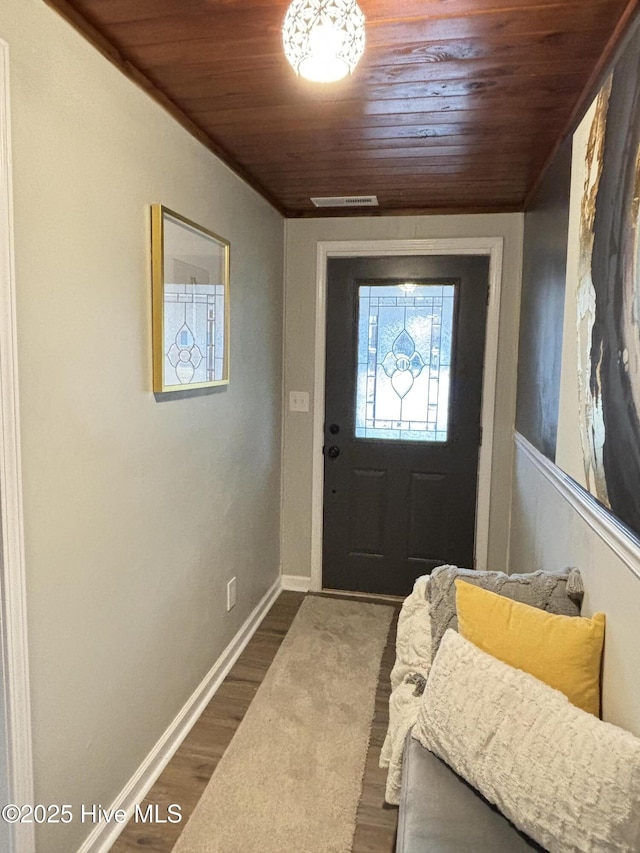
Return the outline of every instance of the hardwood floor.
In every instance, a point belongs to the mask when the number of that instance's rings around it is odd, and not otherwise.
[[[111,853],[131,853],[142,850],[152,853],[170,853],[225,750],[244,716],[304,598],[303,593],[283,592],[273,606],[193,728],[151,790],[142,805],[143,811],[149,804],[158,806],[160,814],[164,814],[168,805],[176,802],[181,806],[183,819],[180,824],[136,824],[131,820],[111,849]],[[394,662],[396,613],[383,656],[376,698],[375,712],[352,853],[393,853],[398,810],[383,807],[386,772],[379,769],[377,765],[388,722],[389,675]]]

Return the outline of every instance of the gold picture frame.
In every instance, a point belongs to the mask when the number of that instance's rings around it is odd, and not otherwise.
[[[216,234],[160,204],[152,204],[151,209],[153,356],[153,390],[157,393],[191,390],[220,386],[229,383],[229,265],[230,243]]]

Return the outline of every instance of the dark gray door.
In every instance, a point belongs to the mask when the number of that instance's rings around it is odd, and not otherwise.
[[[478,462],[489,261],[486,256],[419,256],[328,260],[323,559],[323,587],[392,595],[408,595],[416,578],[444,562],[473,567]]]

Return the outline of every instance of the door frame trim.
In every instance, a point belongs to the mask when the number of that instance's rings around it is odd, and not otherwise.
[[[489,257],[489,299],[487,313],[481,420],[483,439],[479,454],[476,505],[475,560],[477,569],[486,569],[488,561],[490,504],[494,430],[494,418],[498,349],[498,336],[504,241],[502,237],[398,240],[322,241],[317,242],[314,369],[312,509],[311,550],[311,591],[322,590],[322,547],[323,525],[324,459],[322,452],[324,441],[326,330],[327,262],[329,258],[340,257],[397,256],[410,255],[485,255]]]
[[[6,733],[3,738],[7,751],[8,783],[10,802],[20,804],[33,803],[33,772],[30,693],[27,634],[27,612],[19,406],[17,352],[16,289],[13,237],[13,205],[9,81],[9,45],[0,38],[0,507],[2,528],[0,550],[0,606],[3,702],[6,715]],[[32,853],[35,849],[34,824],[18,823],[13,825],[12,850],[16,853]]]

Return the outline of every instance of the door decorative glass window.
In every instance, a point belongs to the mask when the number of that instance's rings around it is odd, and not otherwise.
[[[448,437],[449,395],[455,292],[455,284],[421,284],[407,283],[398,285],[378,284],[361,285],[358,289],[358,364],[355,436],[362,438],[446,442]]]

